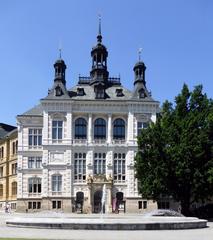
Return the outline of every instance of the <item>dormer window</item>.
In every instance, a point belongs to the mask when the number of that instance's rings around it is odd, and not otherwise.
[[[104,99],[105,97],[105,92],[104,85],[103,87],[100,83],[99,85],[95,86],[94,91],[95,89],[96,99]]]
[[[57,86],[55,89],[55,96],[61,96],[63,94],[62,90],[60,86]]]
[[[84,96],[85,95],[84,88],[77,88],[77,96]]]
[[[139,94],[139,98],[145,98],[146,96],[144,89],[140,89],[138,92]]]
[[[123,89],[116,89],[116,95],[117,97],[121,97],[124,96],[123,91]]]

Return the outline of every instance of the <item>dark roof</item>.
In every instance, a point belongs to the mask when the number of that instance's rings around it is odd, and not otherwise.
[[[29,110],[22,114],[20,115],[33,116],[37,115],[42,116],[42,111],[43,113],[41,106],[41,104],[39,104]]]
[[[2,123],[0,123],[0,139],[4,138],[7,134],[17,128],[14,126]]]

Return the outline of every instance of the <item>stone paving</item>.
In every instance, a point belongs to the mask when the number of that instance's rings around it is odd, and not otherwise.
[[[5,223],[7,219],[10,219],[14,217],[22,217],[45,218],[49,216],[57,218],[71,218],[79,218],[80,215],[57,213],[46,213],[41,213],[29,214],[14,213],[8,214],[4,213],[0,213],[0,237],[10,237],[23,238],[46,239],[58,239],[87,240],[121,240],[155,240],[159,239],[178,240],[213,240],[213,222],[208,222],[208,228],[201,229],[185,230],[164,230],[156,231],[158,230],[142,231],[110,231],[78,230],[65,230],[47,229],[21,228],[11,227],[7,227]],[[118,216],[122,218],[122,214]],[[97,215],[93,216],[97,218]],[[87,216],[82,216],[83,218]]]

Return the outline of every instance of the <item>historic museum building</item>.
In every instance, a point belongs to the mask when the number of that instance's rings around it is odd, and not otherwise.
[[[110,77],[107,67],[108,50],[102,43],[102,37],[99,24],[99,30],[96,46],[91,50],[92,65],[89,77],[79,77],[78,84],[70,89],[67,89],[65,76],[66,64],[60,57],[54,64],[55,76],[52,88],[48,91],[48,95],[42,99],[38,105],[22,114],[17,116],[18,132],[18,178],[17,211],[60,210],[71,212],[97,213],[102,212],[138,212],[157,208],[156,202],[142,198],[138,192],[137,179],[135,179],[134,158],[137,151],[137,137],[141,129],[146,127],[151,122],[155,122],[160,102],[154,101],[146,87],[145,74],[146,66],[141,60],[135,64],[132,84],[133,90],[131,91],[123,87],[119,78]]]

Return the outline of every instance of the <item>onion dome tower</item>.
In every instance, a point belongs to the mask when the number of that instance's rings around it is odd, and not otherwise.
[[[97,83],[101,83],[105,84],[108,80],[109,73],[107,70],[107,62],[108,52],[106,48],[102,43],[101,26],[101,19],[99,16],[99,29],[97,37],[97,42],[96,46],[92,48],[91,54],[92,60],[92,70],[90,71],[91,83],[92,84]]]
[[[141,59],[141,49],[139,49],[139,60],[135,65],[133,69],[135,77],[134,82],[134,97],[140,98],[144,98],[149,96],[149,94],[146,87],[145,74],[146,67],[144,63]]]
[[[59,59],[55,62],[54,66],[55,70],[55,77],[54,82],[60,82],[64,84],[62,85],[66,85],[65,75],[66,65],[64,61],[61,57],[61,49],[59,50],[60,52]]]

